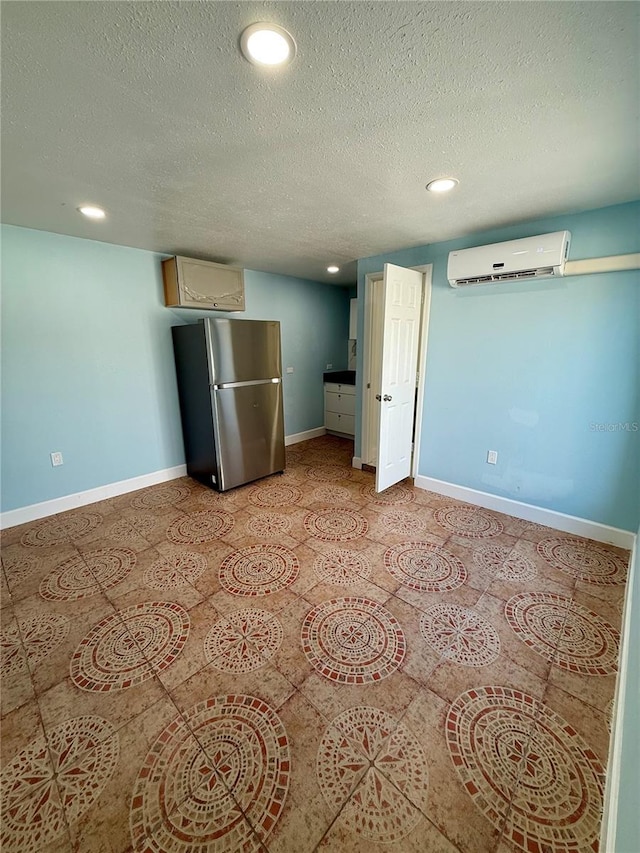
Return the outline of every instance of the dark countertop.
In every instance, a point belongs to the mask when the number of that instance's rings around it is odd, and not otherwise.
[[[323,373],[324,382],[329,382],[353,385],[355,386],[356,382],[356,370],[330,370]]]

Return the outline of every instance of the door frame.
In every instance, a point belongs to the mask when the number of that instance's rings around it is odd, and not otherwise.
[[[431,303],[433,270],[433,263],[408,267],[423,273],[422,290],[422,301],[420,323],[420,332],[417,365],[418,377],[411,475],[414,479],[418,473],[421,442],[423,430],[423,410],[429,323]],[[369,398],[366,392],[371,380],[371,363],[370,354],[375,343],[379,346],[381,342],[374,341],[373,318],[373,289],[375,284],[383,279],[383,271],[365,274],[364,301],[364,335],[363,358],[363,379],[361,405],[361,450],[360,465],[367,464],[370,436]]]

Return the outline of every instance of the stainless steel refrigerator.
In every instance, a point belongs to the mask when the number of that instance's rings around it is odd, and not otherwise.
[[[172,331],[188,474],[221,492],[285,469],[280,329],[280,322],[208,318],[193,324],[172,327]]]

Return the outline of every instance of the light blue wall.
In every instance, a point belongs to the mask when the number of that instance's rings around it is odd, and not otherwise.
[[[628,530],[635,530],[640,522],[640,431],[594,431],[593,424],[640,424],[640,273],[634,271],[573,277],[548,282],[494,285],[458,290],[449,288],[446,277],[447,256],[451,250],[565,229],[572,231],[570,260],[640,251],[640,202],[536,221],[358,261],[358,295],[363,296],[365,274],[382,270],[384,261],[406,266],[434,263],[433,282],[419,474]],[[486,465],[487,450],[498,450],[498,465]],[[359,338],[363,330],[363,298],[359,298]],[[356,456],[360,451],[360,425],[357,421]]]
[[[184,463],[170,331],[170,326],[196,318],[189,312],[168,310],[163,306],[160,257],[154,253],[10,226],[2,227],[2,511],[7,511]],[[281,320],[284,364],[294,366],[294,374],[285,378],[285,428],[288,435],[323,425],[322,371],[328,361],[338,368],[347,366],[348,298],[344,288],[247,270],[247,311],[239,316]],[[64,466],[52,469],[48,453],[60,450],[64,456]]]

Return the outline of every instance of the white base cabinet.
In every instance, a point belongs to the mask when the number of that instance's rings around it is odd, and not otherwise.
[[[325,419],[325,429],[329,432],[333,432],[352,437],[355,433],[355,385],[332,383],[324,383]]]

